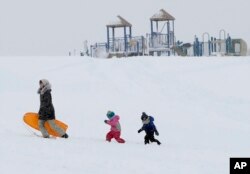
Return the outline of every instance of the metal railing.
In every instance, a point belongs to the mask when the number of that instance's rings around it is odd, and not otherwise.
[[[148,41],[149,45],[149,48],[171,48],[174,44],[174,35],[173,33],[167,34],[156,33],[154,34],[147,34]]]
[[[91,55],[92,57],[96,57],[96,52],[100,51],[100,50],[104,51],[104,49],[106,53],[116,54],[133,55],[143,55],[145,51],[145,40],[143,36],[137,36],[135,37],[125,37],[127,38],[121,37],[112,38],[107,42],[109,43],[96,43],[96,44],[91,46]]]

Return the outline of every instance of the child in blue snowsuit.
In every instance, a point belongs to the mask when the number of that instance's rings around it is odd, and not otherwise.
[[[159,140],[155,139],[154,134],[158,136],[159,134],[156,128],[156,127],[153,122],[154,120],[155,119],[151,116],[149,116],[144,112],[143,111],[141,118],[143,124],[142,128],[138,130],[138,133],[142,132],[140,131],[145,131],[146,133],[145,138],[144,136],[145,141],[145,145],[148,144],[150,143],[148,142],[155,142],[159,145],[161,144]]]

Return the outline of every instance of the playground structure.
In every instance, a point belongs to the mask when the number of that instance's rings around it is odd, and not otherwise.
[[[122,17],[121,16],[117,16],[118,20],[110,23],[106,25],[107,29],[107,42],[103,43],[96,43],[95,45],[91,45],[90,49],[92,58],[93,57],[98,57],[102,56],[107,57],[122,57],[144,55],[145,51],[145,47],[144,42],[145,44],[144,37],[142,36],[132,36],[132,25],[126,20]],[[116,36],[116,30],[122,28],[124,33],[123,36],[117,37]]]
[[[214,56],[218,55],[227,56],[246,56],[247,54],[247,46],[246,42],[242,39],[232,39],[229,34],[226,34],[226,31],[222,29],[222,30],[219,31],[219,40],[215,37],[210,37],[210,34],[206,32],[202,34],[202,41],[199,41],[199,39],[196,35],[193,44],[194,45],[190,44],[188,46],[182,45],[181,44],[177,42],[177,48],[181,49],[182,54],[186,56]]]
[[[176,41],[175,32],[175,28],[174,24],[175,18],[167,12],[162,9],[157,13],[150,18],[151,33],[146,35],[146,37],[142,36],[132,36],[132,24],[122,17],[117,15],[117,20],[106,25],[107,31],[107,41],[102,43],[97,43],[90,46],[90,57],[104,57],[108,58],[115,57],[140,56],[142,55],[161,56],[169,56],[173,55],[186,56],[213,56],[217,55],[232,56],[247,56],[247,46],[246,42],[242,39],[233,39],[223,29],[219,31],[219,38],[214,37],[210,37],[210,34],[206,32],[202,34],[202,42],[196,35],[193,43],[183,43],[179,41]],[[123,35],[118,37],[116,36],[118,28],[123,30]]]
[[[90,46],[90,53],[92,57],[119,57],[135,56],[146,55],[174,55],[174,50],[170,48],[174,46],[175,41],[174,30],[174,22],[175,18],[164,10],[162,9],[150,18],[151,30],[151,34],[146,34],[146,38],[143,36],[132,36],[132,24],[122,17],[117,15],[117,20],[106,25],[107,29],[107,42],[103,43],[97,43]],[[123,30],[123,36],[117,37],[116,34],[116,30],[120,28],[124,29]],[[159,32],[160,26],[162,27]]]
[[[162,8],[158,13],[154,15],[150,18],[151,28],[151,33],[147,35],[148,47],[148,51],[149,55],[159,55],[157,56],[163,55],[167,55],[169,56],[174,54],[174,50],[172,48],[175,44],[174,25],[175,18],[164,10]],[[162,28],[159,32],[159,22],[163,23]]]

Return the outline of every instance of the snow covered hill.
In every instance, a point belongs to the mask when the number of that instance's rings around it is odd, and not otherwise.
[[[105,174],[167,174],[229,174],[229,157],[249,157],[250,107],[250,84],[249,80],[250,70],[250,57],[219,57],[197,58],[161,57],[151,57],[111,59],[95,59],[84,57],[0,57],[0,97],[1,101],[0,110],[0,135],[1,139],[0,148],[0,174],[8,174],[21,173],[26,174],[70,174]],[[36,137],[27,131],[22,121],[22,116],[27,112],[37,112],[39,108],[39,97],[36,92],[38,87],[38,81],[43,78],[47,78],[52,84],[52,96],[57,118],[69,124],[69,139],[45,139]],[[137,130],[142,126],[140,118],[142,110],[155,117],[155,122],[160,134],[159,139],[163,145],[150,144],[145,146],[143,142],[144,133],[138,134]],[[122,137],[126,140],[125,144],[112,143],[105,142],[105,136],[110,128],[103,123],[107,110],[113,110],[121,117]]]

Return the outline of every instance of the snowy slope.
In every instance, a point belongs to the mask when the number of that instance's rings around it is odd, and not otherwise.
[[[101,174],[105,173],[112,174],[150,174],[154,173],[189,174],[224,174],[229,173],[229,157],[246,157],[250,156],[249,148],[250,116],[250,84],[249,80],[250,70],[250,57],[214,57],[205,58],[151,57],[112,59],[94,59],[83,57],[0,57],[0,97],[1,101],[0,110],[0,136],[2,140],[0,144],[0,174],[10,173],[41,174],[59,173],[64,174],[72,173]],[[45,77],[52,82],[52,95],[57,117],[69,124],[69,139],[45,139],[36,137],[28,132],[22,122],[22,117],[25,112],[38,111],[39,105],[39,97],[36,93],[38,86],[38,80]],[[144,146],[143,141],[144,133],[138,134],[137,130],[141,127],[140,115],[142,110],[154,116],[160,135],[161,147],[154,144]],[[121,118],[122,136],[127,142],[121,145],[115,142],[109,143],[105,142],[105,135],[109,129],[103,122],[107,110],[114,110]]]

